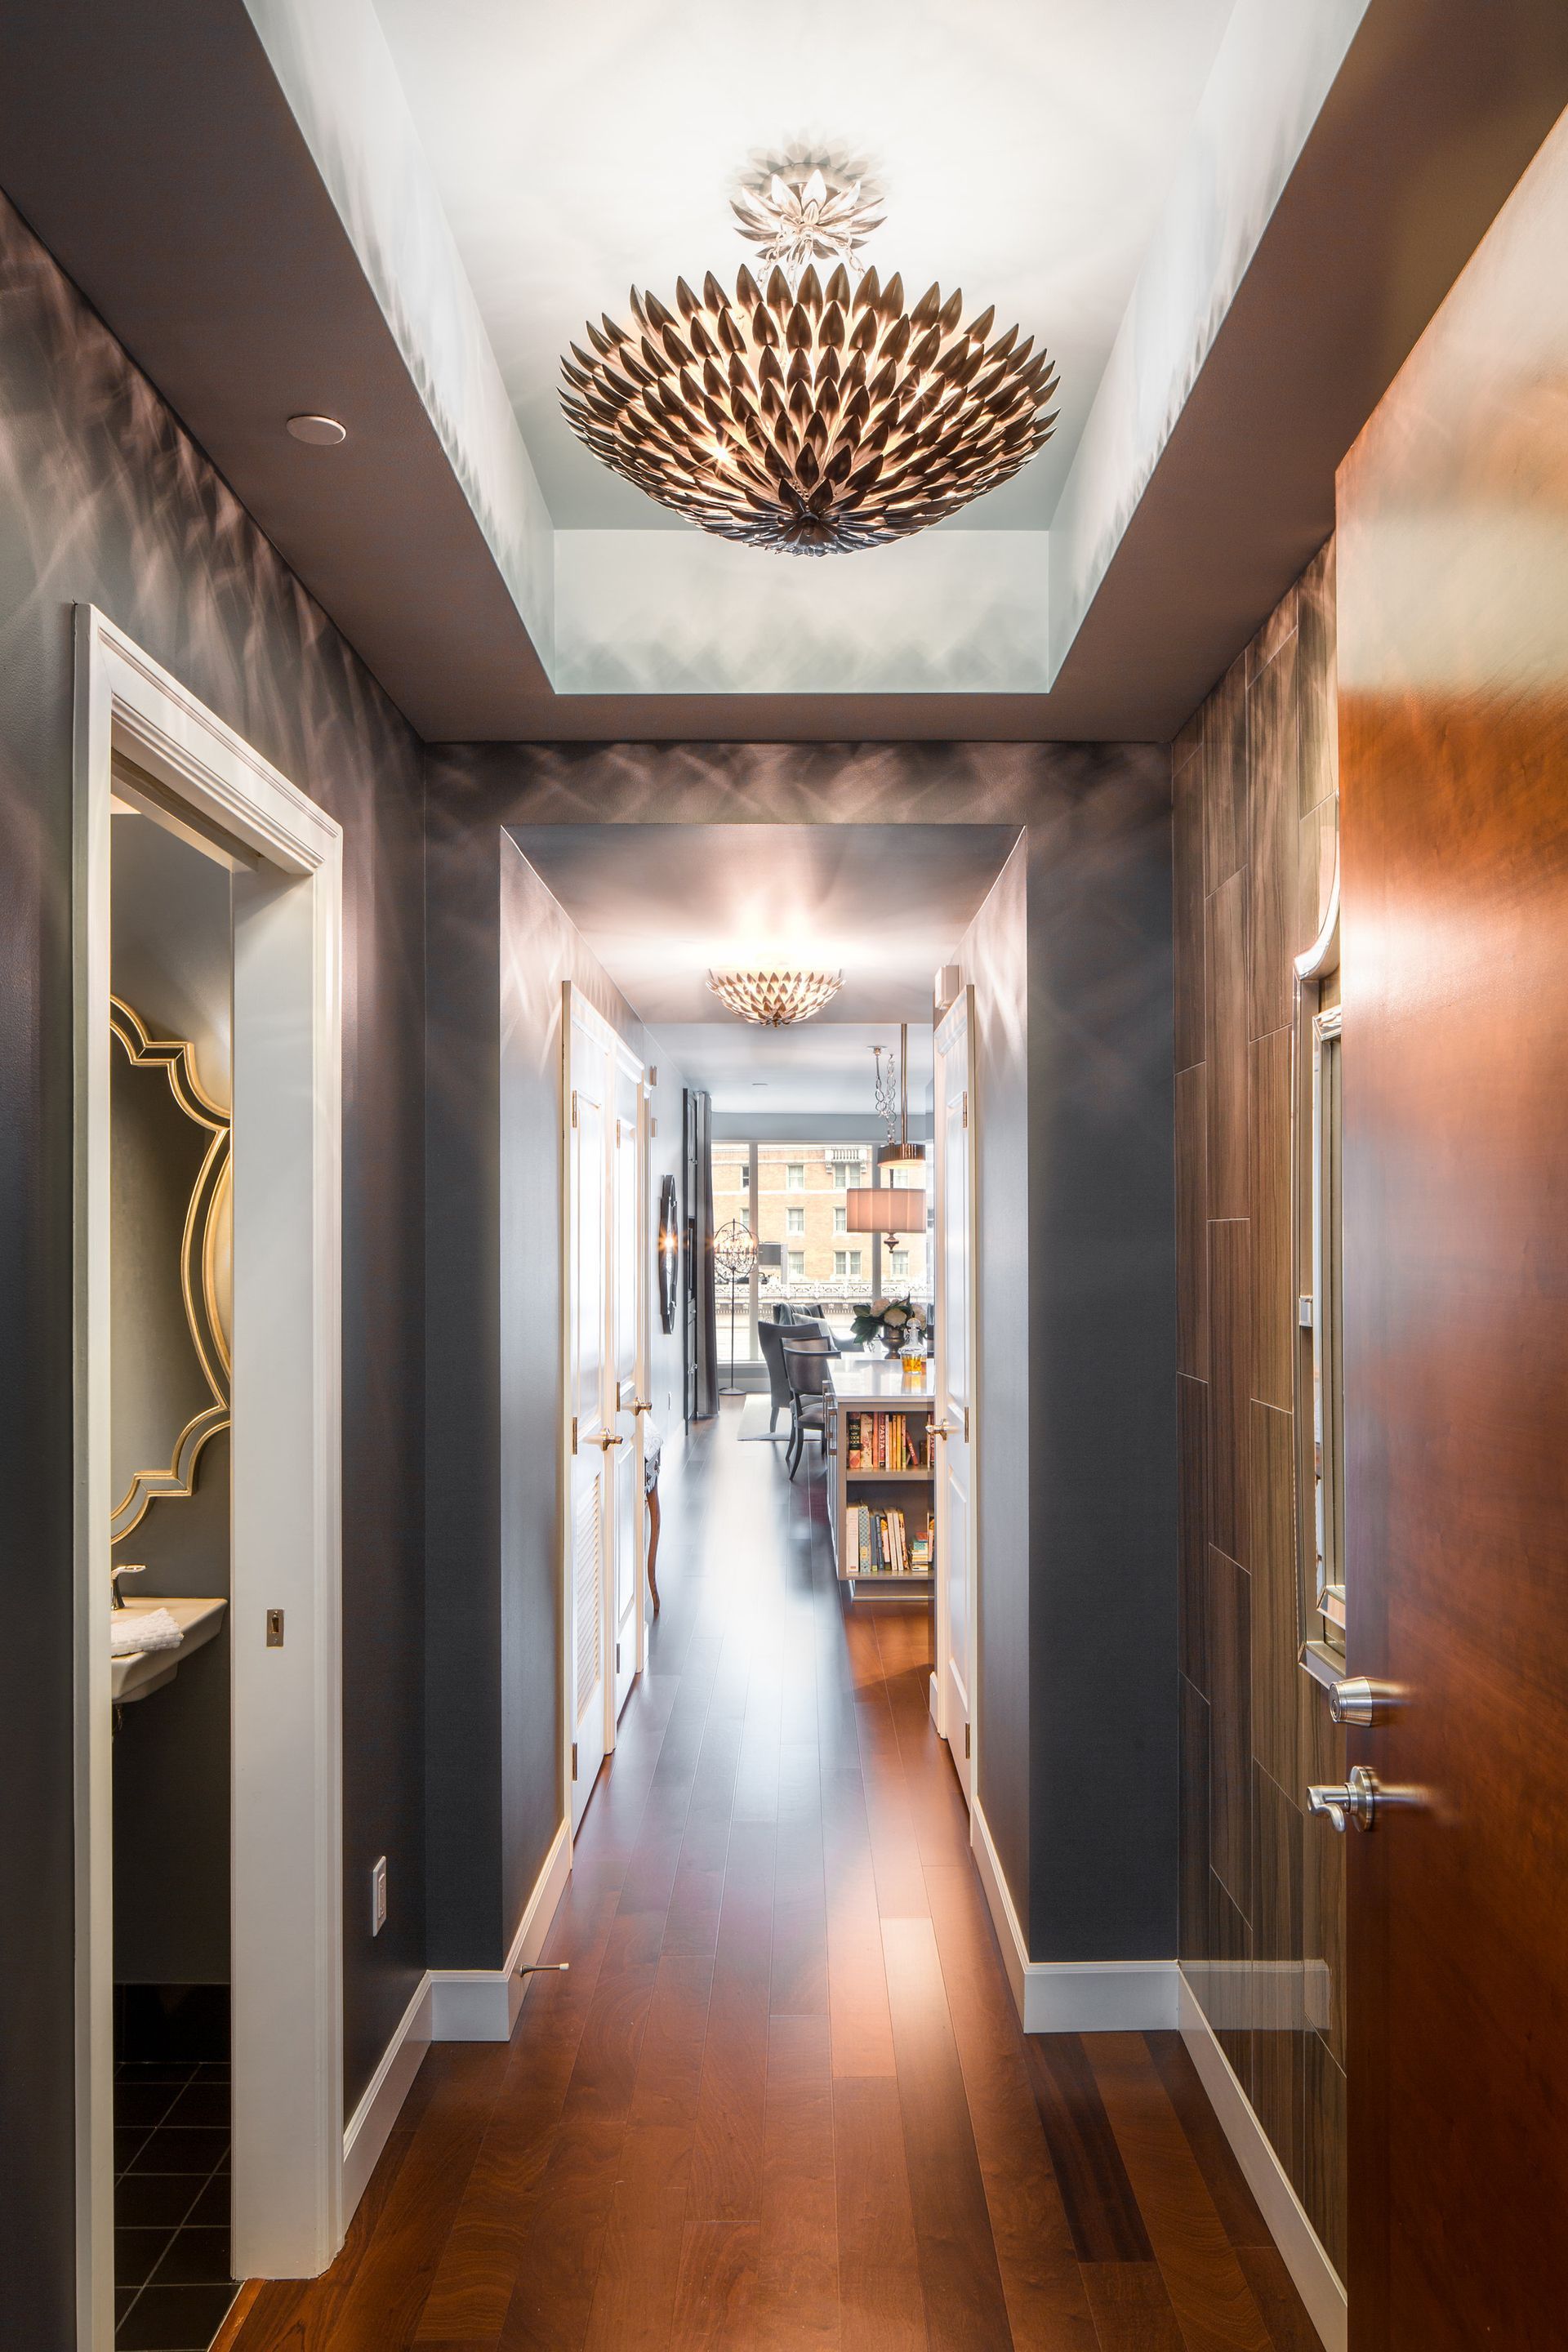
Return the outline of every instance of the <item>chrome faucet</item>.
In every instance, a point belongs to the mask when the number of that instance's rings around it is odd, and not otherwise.
[[[123,1610],[126,1604],[119,1588],[118,1579],[122,1576],[142,1574],[145,1572],[145,1564],[111,1564],[110,1574],[111,1599],[111,1609]]]

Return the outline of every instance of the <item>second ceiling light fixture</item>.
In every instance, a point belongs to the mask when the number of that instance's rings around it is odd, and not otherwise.
[[[829,1003],[842,986],[842,971],[750,967],[709,971],[707,985],[731,1011],[748,1022],[778,1028],[811,1018]]]
[[[964,325],[960,291],[944,300],[936,284],[909,310],[898,274],[883,287],[874,268],[859,275],[858,240],[881,219],[856,184],[831,186],[820,170],[773,180],[767,195],[747,194],[734,205],[742,233],[773,265],[765,289],[742,267],[731,299],[710,270],[699,295],[678,278],[674,309],[633,288],[628,324],[605,316],[563,363],[563,411],[593,455],[654,499],[710,533],[768,549],[814,556],[873,547],[924,530],[1012,478],[1052,434],[1057,379],[1047,354],[1011,328],[993,340],[994,307]]]

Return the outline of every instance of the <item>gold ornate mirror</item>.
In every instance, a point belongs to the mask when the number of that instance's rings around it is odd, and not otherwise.
[[[118,1542],[136,1526],[155,1498],[190,1496],[204,1445],[230,1421],[230,1115],[208,1096],[197,1076],[194,1048],[184,1040],[153,1038],[130,1005],[111,998],[111,1356],[112,1361],[111,1539]]]

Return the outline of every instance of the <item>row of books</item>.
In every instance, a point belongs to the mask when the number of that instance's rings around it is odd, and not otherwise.
[[[846,1417],[847,1469],[851,1472],[885,1471],[911,1471],[931,1468],[932,1447],[929,1415],[917,1432],[910,1429],[910,1415],[901,1412],[850,1412]]]
[[[846,1561],[848,1573],[855,1576],[930,1574],[933,1557],[933,1526],[928,1514],[920,1531],[910,1534],[902,1509],[878,1508],[864,1504],[849,1507],[846,1514]]]

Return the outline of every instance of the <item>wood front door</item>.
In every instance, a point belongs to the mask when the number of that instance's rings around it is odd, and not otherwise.
[[[1568,120],[1527,174],[1342,469],[1339,524],[1347,1664],[1404,1693],[1389,1722],[1351,1732],[1349,1759],[1425,1809],[1382,1804],[1370,1832],[1349,1829],[1350,2315],[1354,2352],[1543,2352],[1568,2341]]]

